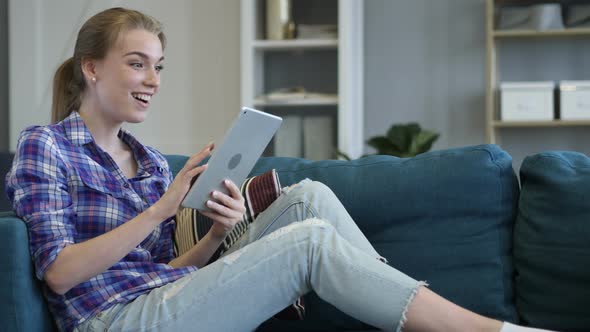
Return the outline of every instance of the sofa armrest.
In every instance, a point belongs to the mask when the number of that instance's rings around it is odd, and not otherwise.
[[[28,245],[28,235],[25,223],[12,213],[2,212],[0,216],[0,297],[3,301],[0,305],[0,320],[2,324],[2,330],[11,331],[56,331],[54,323],[42,294],[40,283],[35,277]]]

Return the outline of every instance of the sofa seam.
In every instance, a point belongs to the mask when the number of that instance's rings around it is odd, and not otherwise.
[[[502,210],[506,207],[504,202],[505,194],[506,189],[503,180],[506,175],[498,161],[495,157],[489,150],[481,149],[486,151],[490,157],[492,162],[496,167],[500,176],[499,175],[498,179],[500,186],[499,205]],[[510,304],[511,301],[507,298],[507,289],[505,277],[506,275],[506,263],[502,260],[502,255],[500,256],[502,271],[502,278],[503,300],[504,304]],[[496,234],[498,243],[497,248],[499,253],[502,254],[503,251],[501,247],[501,231],[499,228]],[[511,242],[511,250],[513,255],[514,246]],[[514,286],[511,293],[514,298]],[[512,228],[514,229],[515,219],[512,224]],[[511,280],[513,277],[513,271],[510,275]],[[515,236],[512,234],[512,238]],[[507,314],[511,314],[509,311]],[[514,272],[514,265],[513,270]]]

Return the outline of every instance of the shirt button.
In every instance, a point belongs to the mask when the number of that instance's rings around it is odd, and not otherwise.
[[[164,169],[161,167],[157,167],[158,172],[163,173]]]
[[[129,188],[129,183],[125,183],[122,185],[126,188]]]

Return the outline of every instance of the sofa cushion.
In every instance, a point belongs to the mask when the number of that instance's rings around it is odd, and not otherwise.
[[[0,330],[4,331],[27,332],[47,332],[56,331],[55,325],[49,313],[47,305],[43,298],[40,284],[34,276],[33,266],[29,252],[28,239],[28,234],[25,223],[11,213],[0,213],[0,252],[4,253],[0,257],[0,298],[3,304],[0,308],[0,321],[2,325]]]
[[[514,234],[514,255],[517,274],[516,281],[516,301],[518,310],[523,320],[530,325],[565,331],[589,331],[590,325],[590,158],[578,152],[555,152],[542,153],[528,157],[523,162],[520,173],[522,187],[519,204],[519,211]]]

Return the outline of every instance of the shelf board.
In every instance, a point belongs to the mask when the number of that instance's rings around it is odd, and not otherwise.
[[[305,49],[336,49],[338,46],[338,39],[294,39],[292,40],[255,40],[253,43],[253,47],[258,50],[282,50]]]
[[[570,29],[558,30],[548,30],[544,31],[530,30],[493,30],[493,37],[498,38],[537,37],[546,37],[569,36],[590,36],[590,28],[568,28]]]
[[[272,106],[281,107],[311,106],[338,106],[338,97],[325,97],[323,98],[304,98],[288,100],[283,100],[271,101],[265,100],[258,98],[254,99],[254,107],[268,107]]]
[[[590,120],[550,120],[548,121],[494,121],[493,126],[497,128],[524,127],[562,127],[585,126],[590,126]]]

